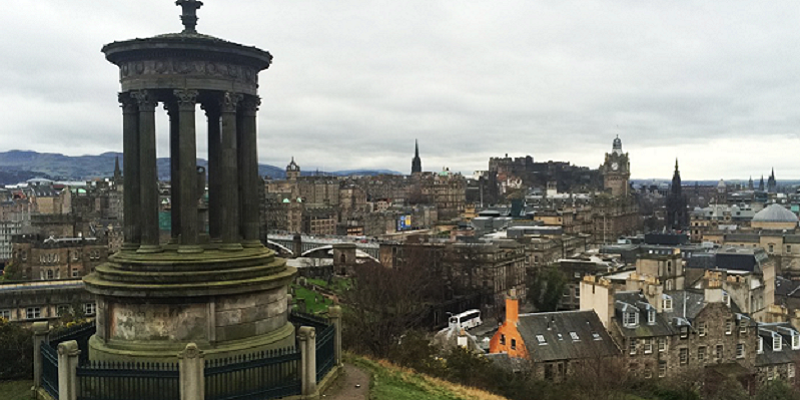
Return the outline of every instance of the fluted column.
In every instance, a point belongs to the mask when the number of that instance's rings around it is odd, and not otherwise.
[[[218,102],[206,102],[202,107],[206,113],[208,125],[208,178],[209,196],[208,203],[209,235],[212,240],[221,238],[220,200],[221,184],[220,176],[221,172],[220,160],[221,158],[221,141],[220,108]]]
[[[242,102],[240,109],[241,121],[238,131],[238,146],[239,176],[241,180],[239,184],[240,226],[244,247],[257,247],[261,246],[259,239],[259,199],[258,192],[259,186],[257,147],[257,127],[256,118],[260,99],[256,96],[246,96]]]
[[[124,238],[122,250],[135,250],[139,247],[140,237],[140,226],[136,215],[140,207],[139,167],[138,102],[127,93],[119,93],[119,99],[123,112],[123,197],[123,232]]]
[[[222,244],[219,249],[233,251],[242,249],[239,234],[239,214],[237,160],[237,107],[242,98],[241,94],[225,92],[221,102],[221,158],[220,162],[221,168],[220,218],[224,223],[221,227],[221,234]]]
[[[195,120],[196,99],[199,94],[198,90],[186,90],[181,89],[173,91],[178,102],[179,114],[179,149],[180,200],[179,207],[181,224],[179,253],[191,253],[202,252],[202,248],[198,244],[198,201]]]
[[[169,132],[170,154],[170,198],[171,208],[170,212],[171,232],[171,242],[177,243],[181,231],[180,196],[181,191],[179,165],[180,167],[180,144],[179,139],[180,117],[177,103],[173,101],[165,102],[164,107],[169,117],[169,124],[170,128]]]
[[[140,220],[141,234],[140,246],[136,252],[143,253],[150,253],[162,251],[159,245],[157,172],[156,161],[155,118],[155,110],[157,102],[152,93],[144,90],[130,92],[132,96],[138,101],[139,111],[138,120],[139,144],[139,163],[140,207],[138,215],[133,214]]]

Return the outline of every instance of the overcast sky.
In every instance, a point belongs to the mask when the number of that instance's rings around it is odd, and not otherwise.
[[[409,173],[415,137],[419,139],[424,170],[439,170],[444,166],[467,173],[486,168],[490,156],[533,156],[536,161],[561,160],[597,168],[617,134],[630,154],[633,178],[670,177],[677,156],[684,179],[757,178],[774,167],[778,178],[800,178],[800,4],[796,1],[593,1],[335,0],[204,0],[197,31],[271,51],[274,64],[260,75],[262,106],[259,116],[259,161],[283,167],[293,155],[303,169],[385,168]],[[89,1],[85,0],[10,0],[0,14],[0,114],[3,123],[0,150],[23,149],[79,155],[121,150],[121,114],[115,97],[119,89],[117,68],[105,60],[99,49],[106,43],[182,30],[174,0]],[[166,115],[159,115],[159,156],[167,156]],[[204,132],[199,133],[198,152],[205,158]]]

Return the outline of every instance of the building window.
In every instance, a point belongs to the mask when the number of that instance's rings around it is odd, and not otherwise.
[[[571,339],[574,341],[578,341],[579,339],[579,337],[576,332],[572,331],[571,330],[570,335]]]
[[[787,364],[787,377],[790,378],[794,378],[795,376],[795,365],[794,363],[791,363]]]
[[[703,361],[705,358],[706,347],[704,346],[699,346],[697,352],[697,357],[699,361]]]
[[[740,321],[739,330],[740,334],[746,334],[747,332],[747,323],[744,319]]]
[[[77,268],[73,268],[72,271],[72,277],[79,277],[79,270]]]
[[[773,380],[775,377],[775,369],[769,366],[766,367],[767,373],[767,380]]]
[[[768,252],[773,253],[774,251],[774,246],[773,244],[769,244],[768,247]]]
[[[662,337],[658,338],[658,350],[659,352],[663,352],[666,351],[666,338]]]
[[[800,349],[800,333],[793,331],[792,334],[791,338],[792,342],[792,349],[795,350]]]
[[[715,359],[719,360],[723,358],[723,345],[716,345],[715,352]]]
[[[576,286],[574,292],[574,297],[576,298],[580,298],[580,287],[578,286]]]
[[[704,322],[698,322],[697,331],[700,337],[706,336],[706,323]]]
[[[26,309],[26,319],[34,319],[41,318],[41,311],[39,307],[30,307]]]
[[[651,368],[645,367],[644,374],[644,378],[647,379],[651,379],[652,377],[652,370],[650,369]]]
[[[49,270],[49,268],[46,272],[46,277],[49,281],[50,280],[54,279],[54,274],[53,270]]]
[[[516,339],[513,339],[512,337],[511,342],[511,348],[512,350],[516,350]]]
[[[648,324],[652,325],[655,324],[656,320],[656,313],[654,309],[650,309],[649,311],[648,309]]]
[[[500,337],[500,345],[505,345],[506,341],[505,339],[505,335],[503,334],[501,334]]]
[[[9,321],[11,316],[11,311],[9,310],[0,310],[0,319],[5,319],[3,320]]]
[[[725,334],[727,335],[731,335],[732,333],[732,321],[730,320],[726,320],[725,325]]]
[[[757,352],[758,354],[762,354],[763,352],[763,338],[761,337],[759,337],[758,343],[758,347]]]
[[[736,357],[739,358],[744,358],[745,354],[745,349],[744,344],[740,343],[738,343],[736,349]]]
[[[781,351],[782,347],[782,343],[781,336],[778,334],[773,334],[773,351]]]
[[[624,314],[624,325],[629,327],[638,325],[638,313],[634,310],[630,310],[632,311],[626,311]]]
[[[57,316],[61,317],[72,313],[70,312],[71,307],[68,305],[58,305],[56,309],[57,313]]]
[[[651,354],[653,351],[653,339],[651,338],[648,338],[644,339],[644,353],[647,354]]]
[[[96,304],[94,303],[88,303],[84,304],[84,313],[87,315],[94,315],[96,312]]]
[[[680,329],[680,335],[681,339],[685,339],[688,338],[688,327],[686,326],[682,326]]]
[[[787,245],[786,247],[786,251],[787,253],[791,253],[791,245]]]
[[[659,362],[658,367],[658,376],[660,377],[664,377],[666,376],[667,368],[667,363],[665,362]]]
[[[631,338],[629,344],[629,354],[634,355],[636,354],[637,347],[636,344],[636,340],[635,338]]]
[[[679,351],[679,357],[680,363],[681,365],[685,365],[688,363],[688,359],[689,355],[688,348],[681,348]]]
[[[540,345],[545,345],[546,343],[545,339],[543,335],[536,335],[537,340]]]
[[[672,298],[668,296],[665,295],[662,301],[662,305],[663,311],[672,311],[673,305]]]

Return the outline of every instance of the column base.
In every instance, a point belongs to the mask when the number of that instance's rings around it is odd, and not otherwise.
[[[255,248],[263,246],[261,242],[258,240],[246,240],[242,242],[242,246],[245,248]]]
[[[126,242],[121,246],[121,251],[136,251],[140,246],[138,243]]]
[[[138,253],[143,254],[158,253],[163,251],[162,247],[158,245],[142,245],[135,251]]]
[[[197,245],[179,245],[177,249],[177,252],[183,254],[202,253],[204,250],[201,246]]]
[[[243,248],[241,244],[237,242],[238,243],[221,243],[219,246],[219,250],[224,251],[239,251],[243,250]]]

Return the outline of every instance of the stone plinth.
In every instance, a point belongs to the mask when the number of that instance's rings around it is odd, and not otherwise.
[[[98,303],[97,333],[90,341],[90,358],[100,360],[169,361],[189,343],[195,343],[210,359],[294,345],[294,326],[288,322],[287,287],[296,273],[296,269],[288,266],[270,250],[260,247],[231,252],[207,248],[202,253],[187,254],[169,250],[154,254],[142,254],[135,251],[123,251],[111,257],[110,262],[99,266],[93,274],[85,278],[86,288],[96,295]]]

